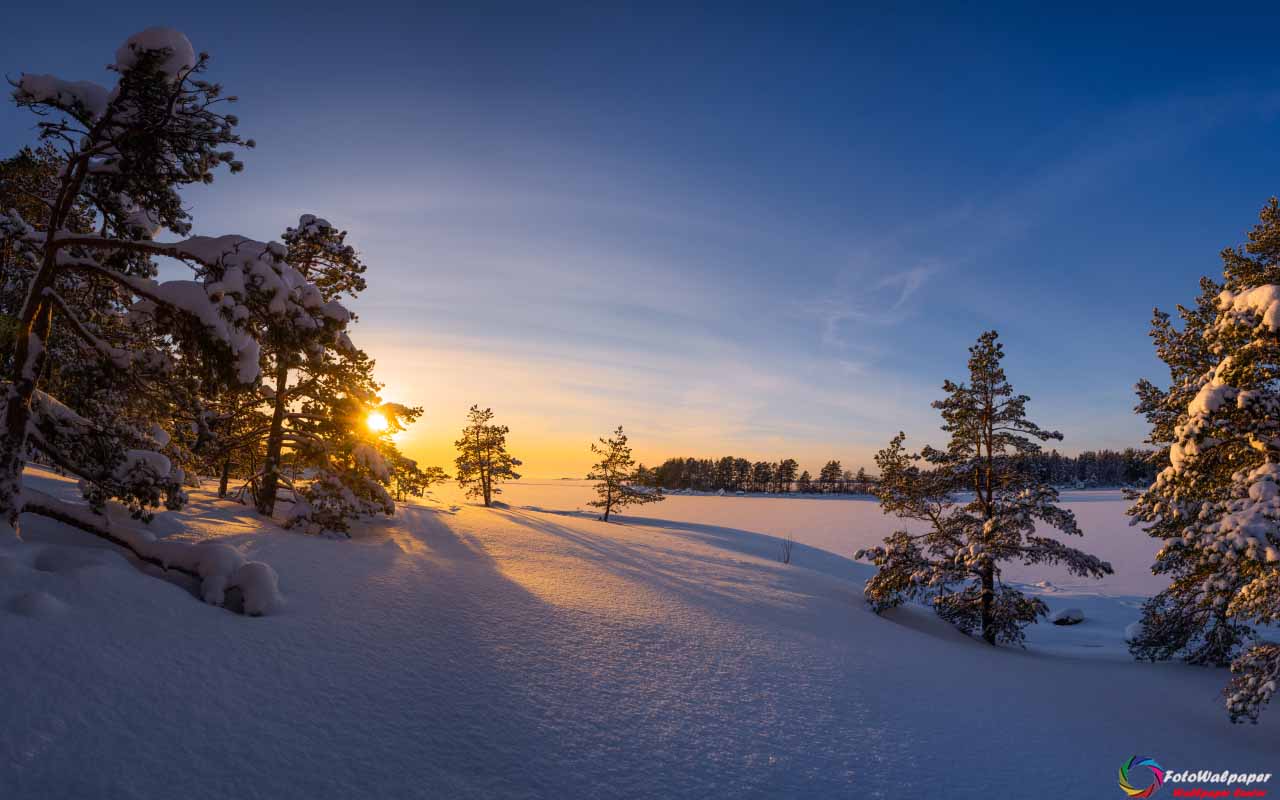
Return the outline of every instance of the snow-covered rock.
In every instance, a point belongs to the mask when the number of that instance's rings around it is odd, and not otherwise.
[[[1083,610],[1079,608],[1074,607],[1060,610],[1050,617],[1050,621],[1055,625],[1065,626],[1078,624],[1084,621],[1085,617]]]

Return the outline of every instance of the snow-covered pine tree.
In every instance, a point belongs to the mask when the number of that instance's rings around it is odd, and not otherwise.
[[[115,54],[116,87],[24,73],[13,83],[15,103],[38,114],[41,141],[54,147],[60,166],[55,183],[30,194],[40,211],[33,220],[14,207],[2,210],[0,236],[13,266],[6,265],[6,283],[20,283],[23,300],[17,312],[0,435],[0,535],[18,536],[22,513],[43,514],[102,536],[133,550],[140,558],[199,576],[205,600],[221,604],[228,588],[239,587],[248,613],[268,612],[278,599],[274,572],[264,564],[248,563],[233,548],[205,543],[192,546],[159,541],[144,531],[106,526],[104,518],[23,485],[25,459],[36,453],[79,477],[94,508],[119,499],[141,517],[160,505],[182,505],[181,474],[161,452],[170,436],[157,423],[113,414],[127,405],[125,385],[155,384],[182,362],[199,364],[210,379],[251,383],[257,380],[260,345],[253,322],[258,306],[287,317],[309,314],[320,292],[285,261],[286,248],[237,236],[193,237],[164,244],[153,239],[163,228],[185,236],[192,226],[178,190],[186,184],[210,182],[218,166],[241,170],[233,148],[253,146],[235,132],[236,117],[222,112],[222,87],[202,79],[208,56],[196,54],[185,35],[156,27],[132,36]],[[114,379],[87,404],[84,397],[56,397],[43,390],[45,376],[67,365],[93,365],[100,375]],[[168,257],[189,266],[192,280],[156,281],[155,257]],[[78,340],[78,355],[67,363],[50,345],[62,331]],[[90,230],[80,223],[82,209],[93,215]]]
[[[259,513],[270,516],[274,510],[280,477],[281,456],[287,442],[293,442],[298,436],[290,423],[298,418],[295,406],[305,398],[317,379],[315,373],[342,361],[341,352],[354,349],[349,338],[340,330],[355,318],[338,301],[342,295],[354,297],[365,288],[365,266],[352,246],[346,243],[346,232],[334,227],[326,220],[307,213],[301,217],[297,227],[287,229],[282,237],[287,247],[286,261],[319,290],[319,303],[312,318],[283,318],[269,314],[263,320],[263,371],[273,376],[274,382],[270,391],[272,408],[259,484],[255,493],[255,503]],[[290,384],[291,372],[302,379]]]
[[[591,452],[601,457],[587,476],[587,480],[596,481],[595,490],[598,498],[587,504],[593,507],[602,509],[602,521],[608,522],[612,511],[630,506],[662,501],[666,498],[659,487],[646,487],[643,474],[636,470],[631,448],[621,425],[609,438],[601,437],[597,443],[591,443]]]
[[[312,533],[348,534],[350,521],[359,517],[394,513],[395,507],[390,490],[401,455],[391,438],[419,417],[423,409],[383,401],[379,395],[382,387],[373,379],[374,361],[356,347],[324,350],[318,358],[305,361],[295,391],[301,405],[289,411],[285,438],[289,448],[287,470],[282,463],[280,479],[291,490],[292,507],[285,513],[286,525]],[[368,423],[375,418],[381,423],[376,428]]]
[[[1163,544],[1152,570],[1172,577],[1170,587],[1146,604],[1140,635],[1130,644],[1136,656],[1153,660],[1178,655],[1197,663],[1230,663],[1234,676],[1224,693],[1231,720],[1256,719],[1280,682],[1280,645],[1255,640],[1256,628],[1280,621],[1280,205],[1274,197],[1264,208],[1244,247],[1223,250],[1223,284],[1204,278],[1195,308],[1178,307],[1183,324],[1177,328],[1166,314],[1156,311],[1152,332],[1160,356],[1171,372],[1167,391],[1145,380],[1138,385],[1139,406],[1153,426],[1149,442],[1167,447],[1167,465],[1136,501],[1129,513]]]
[[[517,480],[521,476],[514,470],[523,463],[506,451],[506,437],[510,430],[507,426],[493,424],[494,414],[490,408],[480,409],[478,405],[473,405],[468,411],[468,424],[464,427],[461,438],[454,443],[459,453],[455,461],[457,482],[465,489],[468,497],[481,497],[486,508],[491,505],[493,495],[501,493],[500,483],[506,480]]]
[[[885,546],[857,551],[855,558],[871,560],[879,569],[864,588],[867,600],[877,613],[912,599],[929,599],[938,615],[970,635],[978,631],[989,644],[1023,642],[1023,628],[1048,612],[1042,600],[1028,597],[1001,581],[1001,563],[1011,561],[1027,564],[1060,563],[1077,576],[1100,577],[1113,571],[1108,563],[1037,532],[1036,522],[1070,535],[1082,535],[1071,512],[1057,506],[1057,490],[1039,482],[1020,456],[1039,451],[1039,441],[1063,438],[1060,433],[1043,429],[1025,418],[1026,396],[1014,394],[1000,363],[1004,353],[994,331],[984,333],[970,350],[968,384],[944,383],[945,398],[933,403],[943,417],[942,430],[951,436],[946,450],[925,447],[918,455],[907,452],[903,446],[906,434],[900,433],[875,458],[882,475],[874,490],[884,511],[921,524],[924,532],[897,531],[885,540]]]

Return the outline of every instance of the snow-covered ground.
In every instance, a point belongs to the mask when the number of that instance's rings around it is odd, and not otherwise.
[[[309,537],[262,525],[248,509],[198,493],[188,511],[156,521],[159,532],[178,537],[216,536],[277,569],[287,605],[273,617],[247,618],[199,603],[179,586],[140,574],[120,556],[56,525],[28,518],[29,545],[0,552],[0,653],[0,798],[700,797],[1121,797],[1115,771],[1132,754],[1152,756],[1167,768],[1269,772],[1277,765],[1274,708],[1259,726],[1231,726],[1220,701],[1224,672],[1125,659],[1121,631],[1138,616],[1134,604],[1159,586],[1146,571],[1154,548],[1139,530],[1127,528],[1118,492],[1069,494],[1086,534],[1083,546],[1113,561],[1117,575],[1087,586],[1042,571],[1012,578],[1040,582],[1051,608],[1084,608],[1086,622],[1069,628],[1038,626],[1027,650],[990,648],[956,633],[920,609],[876,617],[862,605],[861,586],[871,569],[846,557],[892,528],[870,500],[678,496],[607,525],[585,511],[586,485],[559,481],[512,485],[494,510],[465,504],[452,486],[343,542]],[[791,565],[778,563],[779,535],[797,539]],[[74,497],[72,484],[41,476],[41,489]]]

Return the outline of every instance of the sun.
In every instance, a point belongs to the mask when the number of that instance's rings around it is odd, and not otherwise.
[[[381,412],[375,411],[369,414],[366,419],[366,425],[373,433],[380,433],[386,431],[389,427],[389,421]]]

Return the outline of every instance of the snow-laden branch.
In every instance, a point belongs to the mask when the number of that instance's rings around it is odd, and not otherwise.
[[[24,501],[23,512],[47,517],[72,526],[127,549],[142,561],[197,578],[201,581],[201,595],[206,603],[223,606],[228,590],[238,589],[242,595],[245,613],[254,616],[268,614],[282,606],[283,600],[279,592],[277,575],[268,564],[246,560],[242,554],[230,546],[213,541],[191,543],[159,540],[149,531],[116,525],[107,517],[95,514],[86,506],[69,503],[34,489],[26,488],[23,494]]]

